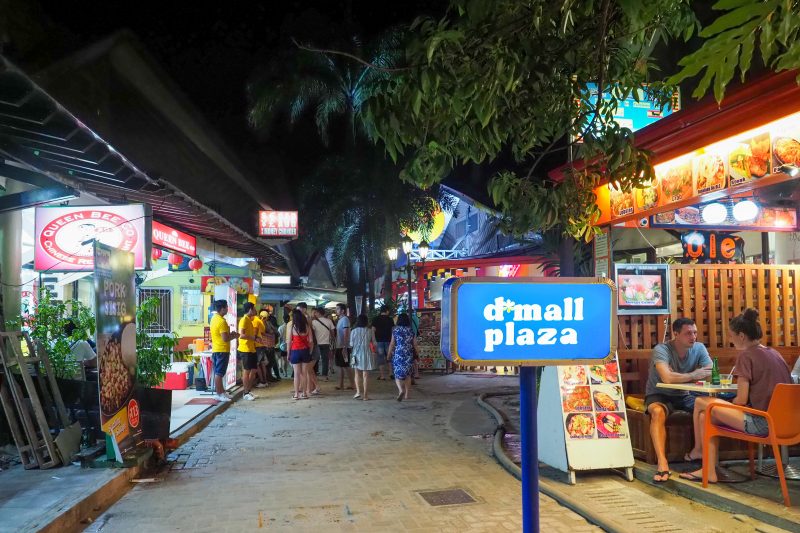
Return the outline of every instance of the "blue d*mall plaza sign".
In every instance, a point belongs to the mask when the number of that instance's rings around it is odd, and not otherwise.
[[[598,364],[615,357],[617,335],[616,286],[606,278],[542,278],[450,278],[443,287],[441,331],[441,349],[446,358],[457,364],[469,366],[521,366],[520,384],[523,532],[539,532],[538,463],[536,405],[536,366],[555,365]]]

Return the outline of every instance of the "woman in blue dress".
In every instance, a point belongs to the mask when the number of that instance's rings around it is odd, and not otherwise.
[[[409,398],[410,382],[413,369],[413,363],[414,355],[417,351],[417,343],[413,332],[408,314],[402,313],[398,315],[396,326],[392,331],[392,336],[389,348],[389,356],[392,360],[395,380],[399,392],[396,398],[398,402]]]

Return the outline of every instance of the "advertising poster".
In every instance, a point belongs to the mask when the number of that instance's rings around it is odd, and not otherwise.
[[[93,268],[93,242],[98,241],[111,247],[132,253],[134,257],[134,268],[138,270],[149,268],[151,231],[150,224],[149,208],[142,204],[120,205],[51,207],[36,207],[35,215],[34,269],[38,271],[80,271],[91,272]]]
[[[615,268],[615,278],[618,286],[617,299],[617,313],[621,315],[630,314],[669,314],[669,266],[665,264],[628,264],[616,263]]]
[[[141,426],[139,405],[134,396],[134,390],[137,362],[136,345],[134,265],[134,254],[95,241],[93,258],[94,270],[96,314],[96,340],[98,360],[101,426],[103,431],[112,437],[115,447],[115,454],[118,461],[141,443]]]

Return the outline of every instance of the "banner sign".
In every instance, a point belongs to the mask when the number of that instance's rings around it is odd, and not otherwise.
[[[680,237],[683,248],[683,263],[721,263],[744,264],[744,240],[740,237],[729,234],[704,231],[694,231],[685,233]]]
[[[201,276],[201,293],[214,294],[217,286],[228,284],[237,292],[235,293],[244,295],[253,293],[253,278],[246,278],[227,276]]]
[[[152,244],[181,254],[192,256],[196,256],[196,238],[193,236],[155,221],[152,221]]]
[[[259,211],[259,236],[283,238],[287,237],[294,238],[298,237],[298,211]]]
[[[82,271],[91,272],[94,266],[93,251],[93,242],[98,241],[111,247],[134,253],[134,268],[138,270],[149,268],[150,232],[150,223],[149,208],[142,204],[125,205],[50,207],[36,207],[35,215],[34,269],[38,271]]]
[[[122,462],[122,456],[131,451],[141,443],[140,405],[134,396],[134,389],[137,363],[136,344],[134,264],[134,254],[95,241],[94,248],[94,271],[96,318],[96,343],[98,359],[101,427],[104,432],[110,435],[115,445],[115,453],[118,461]]]
[[[598,278],[540,278],[450,278],[443,287],[441,348],[444,355],[452,361],[462,365],[488,366],[497,365],[550,365],[603,362],[613,357],[616,347],[616,287],[610,280]]]

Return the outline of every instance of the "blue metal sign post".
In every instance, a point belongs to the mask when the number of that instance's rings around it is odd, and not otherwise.
[[[521,416],[523,529],[525,533],[539,532],[539,502],[537,424],[536,366],[548,365],[597,364],[612,359],[616,350],[616,288],[612,282],[603,278],[452,278],[443,285],[441,347],[443,355],[456,364],[469,366],[520,366],[520,402]]]

